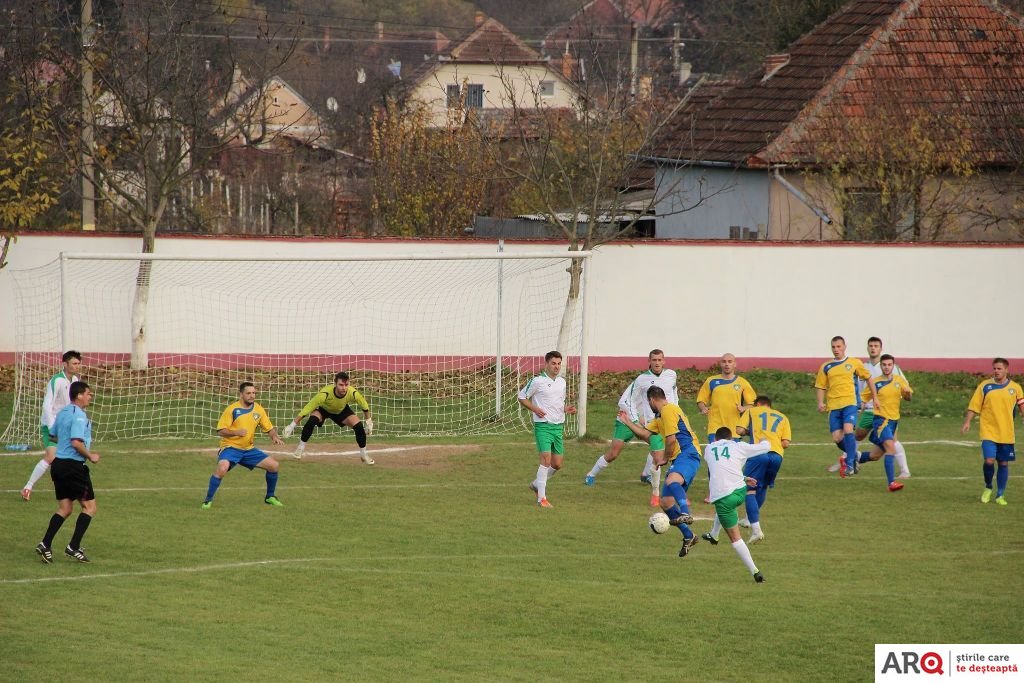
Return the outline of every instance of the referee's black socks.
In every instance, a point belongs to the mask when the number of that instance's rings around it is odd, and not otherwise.
[[[47,530],[42,540],[43,544],[49,549],[52,545],[53,540],[65,521],[65,518],[56,513],[54,513],[50,520]]]
[[[92,520],[93,517],[82,511],[77,518],[74,532],[70,541],[69,546],[74,550],[78,550],[81,546],[82,539]]]

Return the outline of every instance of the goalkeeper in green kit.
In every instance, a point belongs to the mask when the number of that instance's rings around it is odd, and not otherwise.
[[[293,457],[300,459],[303,455],[306,444],[316,429],[330,419],[340,426],[344,425],[353,428],[363,464],[371,465],[375,463],[366,450],[367,436],[373,432],[373,421],[368,403],[363,395],[349,384],[349,375],[345,372],[340,372],[335,375],[335,384],[325,386],[308,402],[295,419],[284,428],[282,436],[289,437],[294,433],[296,427],[308,416],[301,432],[300,441]],[[363,411],[363,421],[356,415],[350,406],[354,403]]]

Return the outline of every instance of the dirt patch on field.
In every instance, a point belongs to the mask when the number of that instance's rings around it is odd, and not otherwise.
[[[374,467],[384,469],[425,470],[447,471],[453,468],[450,456],[474,453],[483,449],[478,445],[443,445],[403,445],[369,447],[368,452],[375,461]],[[335,444],[316,445],[311,442],[306,448],[302,459],[297,461],[291,457],[291,450],[284,454],[270,451],[279,461],[290,462],[298,464],[311,463],[366,467],[360,460],[358,450],[352,447],[341,447]]]

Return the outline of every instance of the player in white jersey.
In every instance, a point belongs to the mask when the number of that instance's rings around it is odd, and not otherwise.
[[[546,353],[544,371],[531,379],[518,393],[519,403],[532,412],[535,438],[540,461],[536,477],[529,487],[536,493],[538,505],[543,508],[553,507],[546,497],[546,483],[561,467],[564,453],[563,438],[565,415],[577,413],[575,407],[566,405],[566,381],[560,374],[563,357],[557,350]]]
[[[733,432],[727,427],[721,427],[714,433],[716,439],[705,448],[704,456],[710,472],[710,497],[716,509],[716,516],[710,535],[716,538],[723,527],[726,532],[734,549],[757,583],[763,582],[764,578],[754,563],[748,547],[743,540],[739,529],[737,508],[744,505],[748,486],[757,486],[757,480],[744,476],[743,469],[747,459],[767,452],[772,448],[767,439],[755,444],[733,441]]]
[[[655,349],[648,354],[649,365],[648,370],[638,376],[625,390],[618,401],[618,409],[627,413],[632,421],[644,426],[654,417],[653,412],[647,399],[647,389],[653,386],[660,386],[673,403],[678,400],[676,386],[676,374],[674,370],[664,368],[665,360],[663,350]],[[619,456],[624,445],[634,438],[634,433],[617,419],[614,426],[613,438],[608,451],[599,457],[590,472],[586,475],[584,483],[588,486],[593,486],[597,475]],[[641,479],[643,483],[650,483],[653,459],[648,453],[648,464]],[[652,495],[652,505],[656,503],[653,499],[658,496]]]
[[[62,356],[63,369],[51,377],[46,386],[40,420],[40,437],[45,450],[44,456],[35,466],[28,481],[21,491],[22,498],[26,501],[30,500],[34,485],[47,473],[55,457],[58,442],[51,432],[57,414],[70,403],[69,390],[72,383],[79,380],[77,373],[81,370],[81,353],[69,349]]]
[[[659,349],[654,349],[649,355],[650,362],[648,371],[638,376],[634,383],[634,400],[639,401],[643,411],[640,416],[645,424],[655,417],[653,410],[647,400],[647,390],[653,386],[660,387],[665,393],[668,402],[678,405],[677,376],[674,370],[665,368],[664,353]],[[650,505],[655,506],[660,506],[660,480],[661,470],[654,462],[653,456],[649,453],[640,477],[641,483],[649,483],[651,487]],[[660,355],[660,362],[656,357]]]
[[[879,337],[873,336],[867,340],[867,347],[868,359],[864,361],[864,367],[870,371],[872,380],[882,375],[881,362],[883,343]],[[855,436],[858,442],[864,440],[868,435],[872,428],[875,407],[873,401],[869,400],[863,403],[856,428]],[[895,454],[895,462],[899,469],[898,479],[905,479],[911,477],[907,462],[905,449],[898,439],[894,442]],[[896,365],[893,374],[906,378],[905,373]],[[834,463],[828,470],[833,472],[839,469],[838,463]]]

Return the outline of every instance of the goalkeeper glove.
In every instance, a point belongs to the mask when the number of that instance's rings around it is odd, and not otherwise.
[[[367,435],[372,435],[374,428],[374,423],[371,417],[365,420],[365,428]]]
[[[283,432],[283,436],[286,438],[291,437],[293,434],[296,426],[293,420],[284,428]]]

